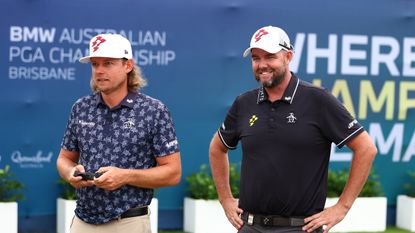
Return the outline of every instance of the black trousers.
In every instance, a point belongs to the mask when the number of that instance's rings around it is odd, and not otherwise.
[[[301,227],[266,227],[256,224],[252,225],[248,225],[246,222],[238,232],[239,233],[307,233],[301,229],[303,228]],[[312,233],[321,233],[323,232],[322,228],[319,228]]]

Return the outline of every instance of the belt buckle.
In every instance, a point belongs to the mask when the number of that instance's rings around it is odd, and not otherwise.
[[[265,217],[262,219],[263,225],[267,226],[272,224],[270,220],[270,218],[266,217]]]
[[[253,222],[254,218],[253,214],[249,213],[248,216],[248,221],[247,219],[248,225],[253,225]]]

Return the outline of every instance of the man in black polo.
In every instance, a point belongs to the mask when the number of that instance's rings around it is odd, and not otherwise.
[[[220,201],[228,219],[241,233],[262,232],[305,232],[322,231],[326,232],[343,219],[359,194],[366,180],[377,151],[376,147],[363,127],[354,119],[337,99],[327,91],[299,79],[289,69],[289,64],[293,56],[293,49],[287,34],[280,28],[269,26],[258,29],[252,37],[250,46],[244,53],[245,57],[251,54],[253,72],[256,80],[262,85],[258,88],[247,92],[237,97],[229,111],[224,122],[212,139],[210,147],[210,162]],[[337,204],[324,210],[326,197],[328,165],[332,142],[340,148],[347,145],[354,153],[348,182]],[[227,153],[228,149],[235,149],[240,140],[242,148],[241,182],[239,202],[233,198],[229,185],[229,170]]]

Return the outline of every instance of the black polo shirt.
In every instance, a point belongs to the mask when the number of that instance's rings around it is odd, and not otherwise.
[[[271,103],[265,90],[261,88],[247,92],[237,97],[229,111],[225,120],[218,132],[220,138],[225,146],[230,149],[235,149],[239,140],[241,142],[243,154],[242,158],[240,196],[239,205],[245,211],[257,214],[269,214],[287,216],[309,216],[323,210],[326,197],[328,165],[332,141],[340,148],[352,138],[364,131],[363,127],[355,120],[338,100],[328,91],[300,80],[292,73],[292,77],[282,99]]]

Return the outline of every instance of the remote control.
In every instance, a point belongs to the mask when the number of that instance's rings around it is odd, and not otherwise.
[[[81,176],[82,178],[82,180],[93,180],[95,175],[95,174],[91,172],[87,172],[83,173],[78,171],[75,171],[74,174],[75,177]]]

